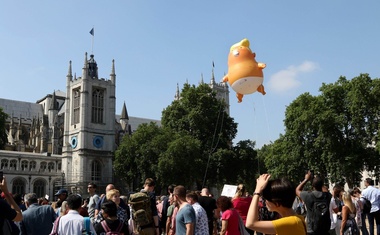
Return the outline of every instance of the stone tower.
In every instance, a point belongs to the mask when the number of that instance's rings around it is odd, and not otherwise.
[[[70,61],[67,75],[64,130],[62,157],[62,185],[73,192],[82,193],[86,193],[86,187],[89,182],[93,182],[102,187],[112,182],[112,166],[113,154],[115,147],[115,90],[116,78],[114,62],[112,60],[112,68],[109,80],[98,77],[98,67],[93,54],[88,60],[86,52],[82,72],[82,76],[77,78],[72,76],[72,66]]]
[[[214,73],[214,62],[213,64],[211,79],[209,85],[212,90],[216,92],[216,98],[220,100],[225,102],[226,106],[225,112],[226,111],[229,115],[230,113],[229,94],[229,89],[227,83],[223,83],[223,82],[216,83]],[[203,81],[203,78],[202,79]]]

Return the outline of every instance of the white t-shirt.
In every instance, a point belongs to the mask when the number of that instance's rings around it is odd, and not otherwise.
[[[336,205],[334,197],[331,198],[329,209],[330,211],[331,226],[330,228],[331,230],[335,228],[336,227],[337,219],[337,215],[333,210],[337,208],[337,205]]]

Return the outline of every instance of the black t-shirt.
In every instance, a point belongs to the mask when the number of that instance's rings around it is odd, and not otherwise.
[[[160,226],[161,228],[165,228],[166,227],[167,215],[167,211],[170,205],[168,198],[169,197],[165,197],[165,199],[163,201],[162,216],[161,215]]]
[[[17,216],[17,212],[13,209],[11,207],[6,201],[1,198],[0,199],[0,225],[1,231],[0,231],[2,234],[2,230],[4,223],[4,222],[6,219],[11,221]]]
[[[304,203],[305,203],[307,211],[307,217],[309,218],[313,217],[312,216],[313,206],[316,199],[316,198],[320,198],[323,196],[325,196],[327,205],[330,205],[331,197],[333,196],[329,193],[320,191],[314,191],[310,192],[306,191],[302,191],[300,195],[301,198]],[[313,233],[311,222],[310,218],[309,220],[307,220],[307,232],[309,233]]]
[[[208,220],[213,220],[214,211],[213,213],[213,211],[217,208],[216,201],[215,199],[207,196],[200,196],[198,199],[198,203],[204,208],[207,214]]]
[[[116,231],[117,227],[118,229],[119,224],[121,221],[119,219],[115,220],[111,220],[107,219],[105,220],[107,224],[111,231]],[[95,226],[95,230],[97,234],[105,233],[105,231],[101,223],[97,223]],[[122,228],[120,232],[125,234],[125,235],[129,234],[129,230],[127,225],[124,223]]]
[[[151,200],[151,204],[152,214],[154,216],[158,216],[158,212],[156,204],[156,197],[154,192],[148,192],[148,194]]]

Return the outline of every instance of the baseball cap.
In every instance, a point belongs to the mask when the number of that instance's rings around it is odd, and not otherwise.
[[[61,189],[54,195],[57,196],[63,194],[64,194],[68,195],[68,191],[65,189]]]

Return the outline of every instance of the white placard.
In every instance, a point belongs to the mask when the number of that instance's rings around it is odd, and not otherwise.
[[[222,191],[221,196],[234,197],[237,189],[237,185],[229,185],[225,184]]]

